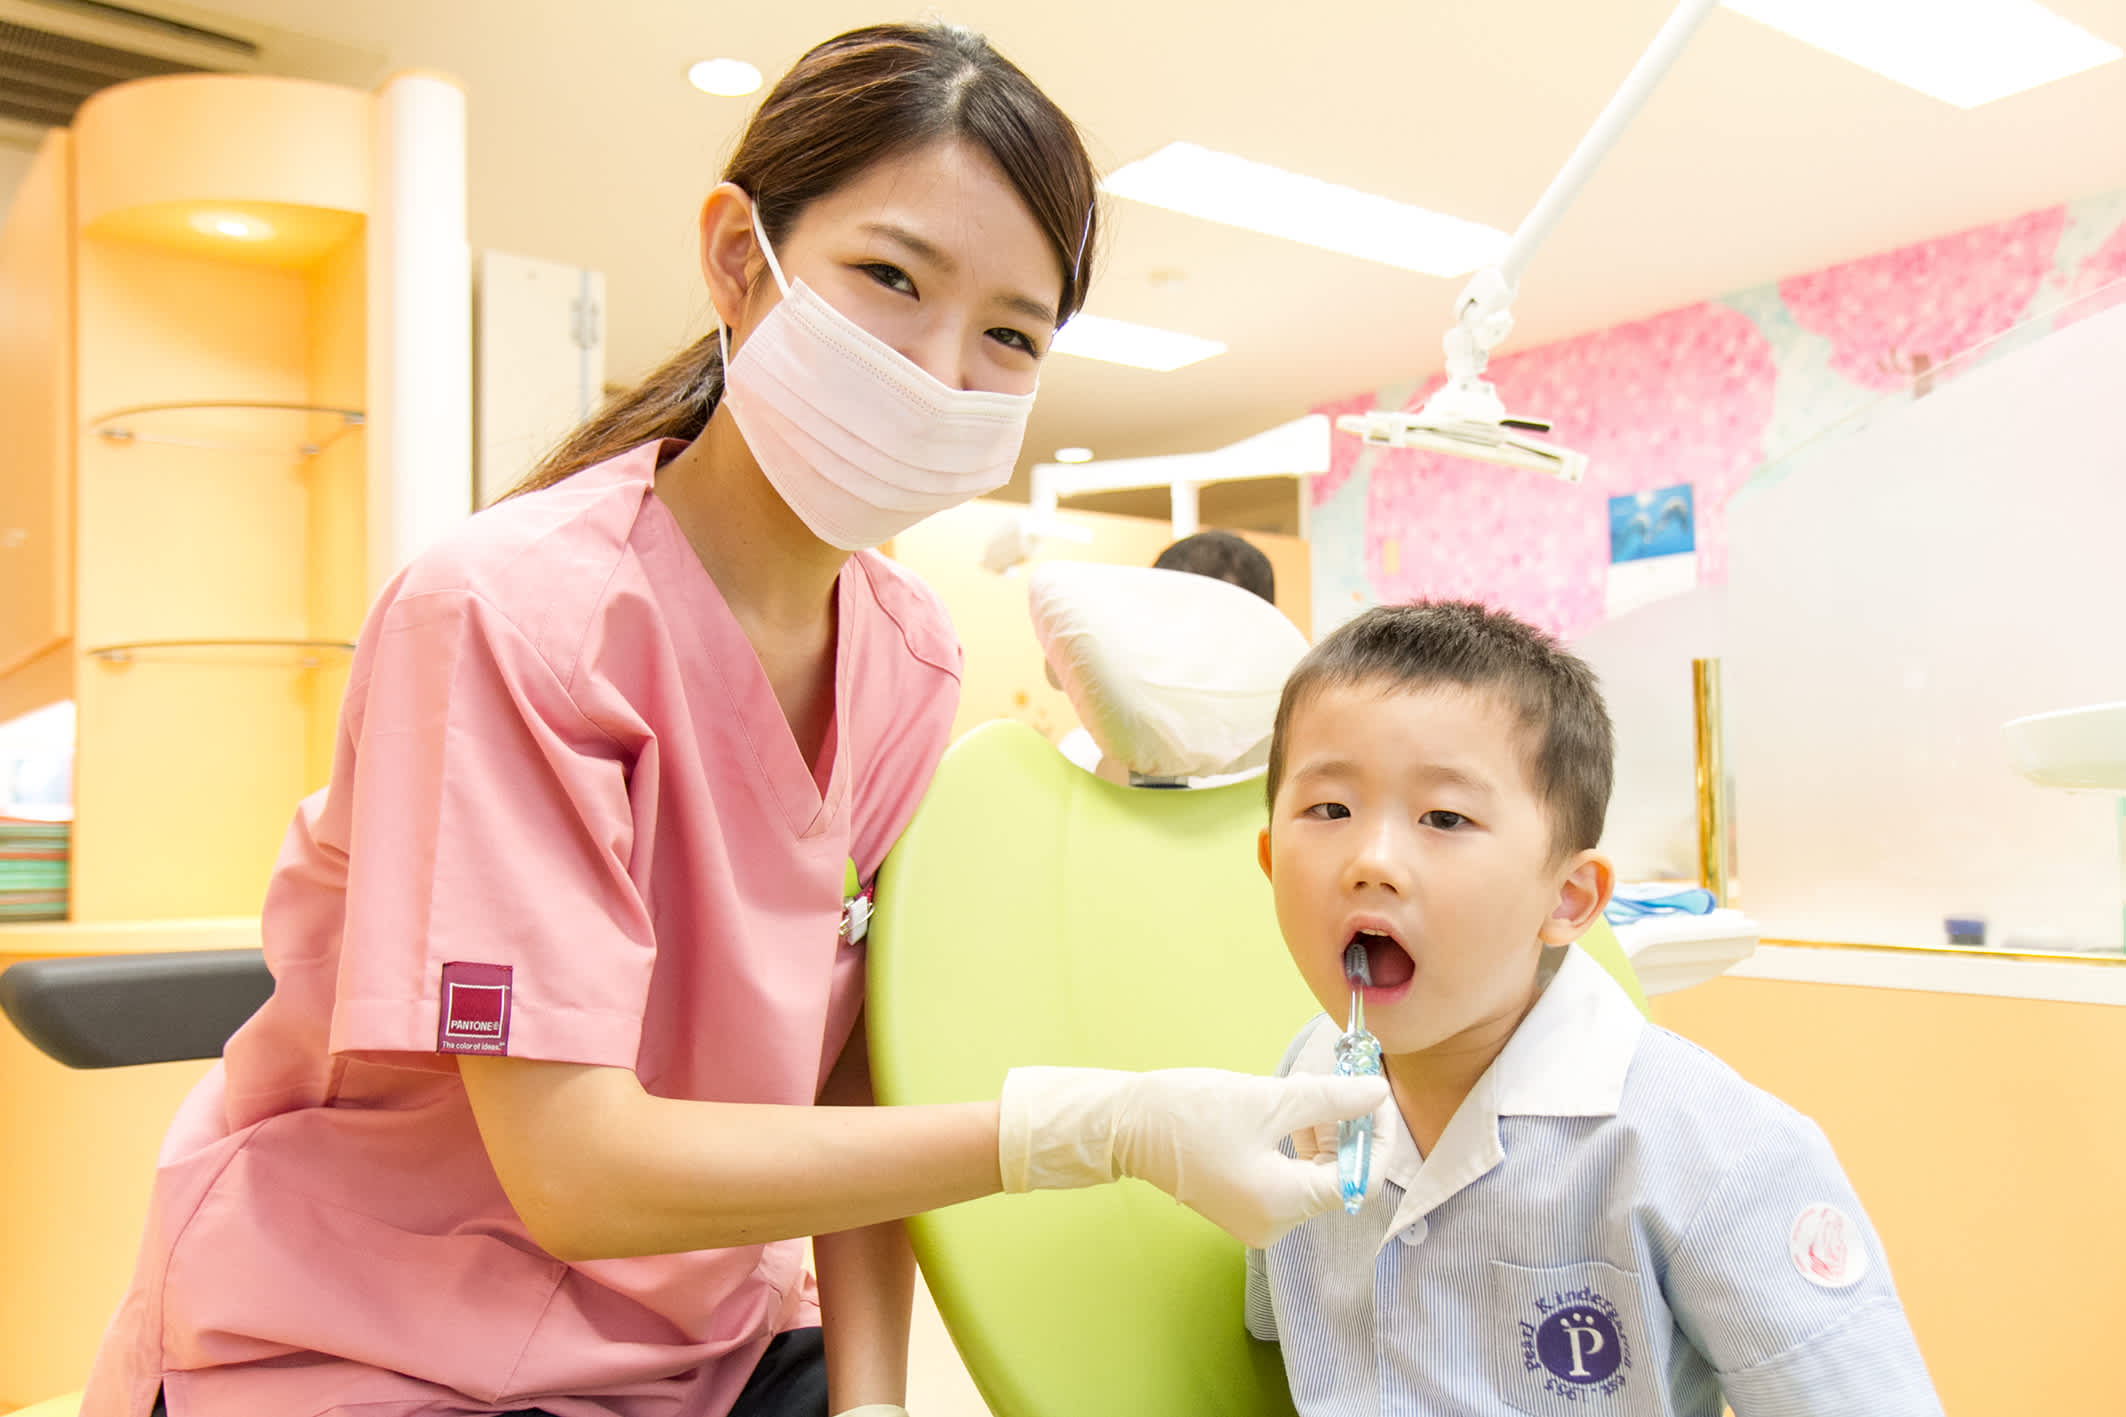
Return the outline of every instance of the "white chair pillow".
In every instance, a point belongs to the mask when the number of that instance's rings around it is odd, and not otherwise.
[[[1285,679],[1308,648],[1306,639],[1283,613],[1257,595],[1221,580],[1183,572],[1074,562],[1049,562],[1029,576],[1029,602],[1036,635],[1051,671],[1104,754],[1147,778],[1187,778],[1242,771],[1266,762],[1275,713]]]

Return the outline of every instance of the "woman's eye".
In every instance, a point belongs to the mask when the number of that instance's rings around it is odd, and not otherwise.
[[[1451,831],[1467,823],[1469,819],[1459,813],[1438,809],[1425,813],[1421,820],[1424,824],[1437,829]]]
[[[1325,820],[1338,820],[1347,818],[1351,815],[1348,807],[1340,803],[1329,802],[1314,804],[1307,809],[1305,815]]]
[[[1039,351],[1031,337],[1020,331],[1006,327],[998,327],[987,331],[989,337],[1034,357],[1039,357]]]
[[[864,265],[860,268],[882,285],[895,291],[912,295],[916,293],[912,279],[900,269],[887,263],[873,262]]]

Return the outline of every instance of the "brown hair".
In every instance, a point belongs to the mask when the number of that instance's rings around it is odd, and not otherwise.
[[[1275,603],[1275,578],[1273,565],[1263,552],[1236,534],[1221,530],[1199,532],[1174,542],[1158,555],[1152,568],[1186,572],[1224,581],[1253,593],[1265,601]]]
[[[1554,856],[1595,848],[1602,834],[1613,778],[1613,730],[1594,672],[1553,638],[1509,614],[1469,602],[1440,601],[1372,608],[1330,633],[1305,656],[1285,683],[1274,726],[1266,789],[1272,805],[1282,779],[1290,722],[1297,708],[1313,694],[1328,686],[1377,685],[1386,691],[1418,691],[1444,685],[1494,692],[1513,710],[1534,740],[1529,762],[1532,785],[1552,815]]]
[[[722,177],[752,196],[771,244],[782,240],[804,208],[883,160],[943,139],[959,138],[978,144],[996,161],[1047,237],[1064,273],[1058,320],[1067,319],[1082,306],[1095,236],[1096,175],[1076,127],[1021,71],[970,28],[933,23],[871,25],[826,41],[808,52],[781,79],[756,111]],[[722,359],[713,332],[663,364],[630,392],[616,397],[548,454],[511,494],[542,488],[654,438],[697,438],[722,395]]]

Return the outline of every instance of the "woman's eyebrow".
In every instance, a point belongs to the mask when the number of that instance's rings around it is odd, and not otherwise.
[[[904,247],[941,271],[948,274],[957,270],[957,264],[951,255],[938,246],[908,229],[894,224],[868,221],[862,228],[865,232],[883,237]]]
[[[999,307],[1054,328],[1058,325],[1057,311],[1030,296],[1018,293],[1008,293],[995,296],[994,303]]]
[[[860,229],[898,244],[943,273],[950,274],[957,270],[957,263],[947,251],[907,228],[885,222],[868,222]],[[1013,292],[995,296],[992,303],[999,307],[1045,323],[1052,328],[1059,323],[1056,309],[1026,294]]]

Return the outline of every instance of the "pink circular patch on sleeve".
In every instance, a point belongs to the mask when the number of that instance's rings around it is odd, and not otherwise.
[[[1824,1288],[1846,1288],[1858,1283],[1869,1271],[1869,1255],[1859,1228],[1838,1208],[1823,1202],[1805,1208],[1794,1222],[1789,1239],[1790,1255],[1798,1272],[1811,1283]]]

